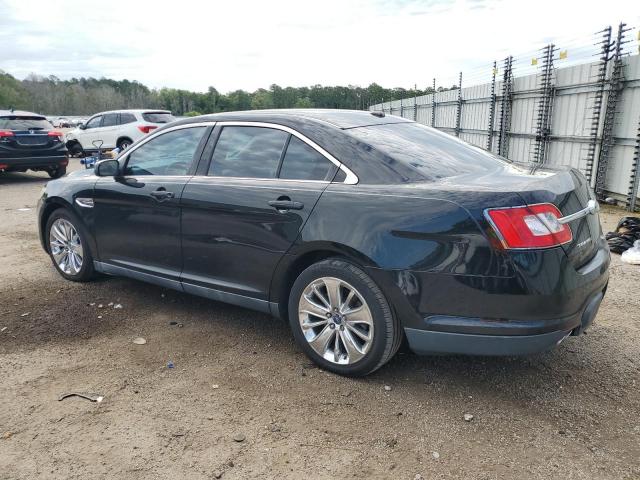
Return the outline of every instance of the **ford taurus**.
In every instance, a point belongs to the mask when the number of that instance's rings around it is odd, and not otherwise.
[[[555,170],[517,165],[436,130],[383,113],[321,110],[286,110],[218,114],[186,119],[158,129],[123,152],[118,159],[101,161],[95,168],[49,182],[39,204],[39,226],[42,244],[61,275],[71,281],[87,281],[97,273],[124,276],[269,313],[288,321],[299,347],[321,367],[343,375],[366,375],[392,358],[404,340],[413,352],[491,355],[531,354],[552,348],[569,336],[583,332],[593,321],[608,284],[609,252],[598,220],[598,206],[584,176],[571,168]]]

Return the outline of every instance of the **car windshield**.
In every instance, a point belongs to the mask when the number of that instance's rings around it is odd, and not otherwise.
[[[146,112],[141,115],[145,121],[153,123],[169,123],[175,120],[171,113],[165,112]]]
[[[14,116],[9,116],[5,117],[0,117],[0,129],[11,130],[46,130],[51,129],[52,125],[47,120],[42,117]]]
[[[486,172],[506,163],[511,163],[506,159],[484,151],[447,134],[416,123],[404,123],[386,124],[355,128],[347,130],[352,135],[382,152],[392,158],[418,171],[426,178],[430,180],[436,180],[466,174]]]

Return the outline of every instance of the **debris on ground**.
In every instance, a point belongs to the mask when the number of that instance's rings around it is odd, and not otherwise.
[[[133,340],[133,342],[134,344],[139,345],[145,345],[147,342],[145,338],[141,337],[138,337]]]
[[[621,256],[621,261],[630,264],[636,264],[636,265],[640,264],[640,240],[636,240],[633,247],[623,252]]]
[[[58,401],[61,401],[68,397],[77,396],[84,399],[94,402],[98,403],[103,402],[104,396],[97,394],[91,393],[69,392],[63,394],[59,396]]]
[[[21,313],[21,317],[25,317],[31,314],[29,313],[31,312],[26,312],[22,314]]]
[[[236,442],[240,443],[245,441],[246,437],[244,434],[240,433],[236,433],[235,435],[234,433],[233,440]]]
[[[118,303],[119,304],[116,304],[112,307],[115,309],[122,309],[123,307],[122,305]]]
[[[424,478],[421,474],[417,474],[414,476],[414,480],[424,480]]]
[[[439,459],[440,457],[440,456],[439,452],[435,451],[432,452],[432,457],[435,459]]]
[[[175,365],[174,364],[172,361],[169,361],[167,364],[167,368],[172,369],[173,369]]]
[[[472,414],[466,413],[465,413],[463,417],[464,421],[469,422],[471,422],[473,420],[474,416]]]
[[[212,387],[214,389],[218,389],[219,387],[219,385],[215,384],[213,384]]]
[[[6,327],[2,327],[2,329],[0,329],[0,332],[5,332],[3,331],[7,330],[8,327],[4,326]]]
[[[392,387],[388,385],[385,385],[384,388],[385,391],[391,391],[392,389]]]
[[[3,434],[3,439],[8,439],[12,437],[13,436],[13,432],[9,431],[8,431]]]
[[[611,252],[619,254],[633,247],[635,241],[640,240],[640,217],[622,217],[618,223],[615,231],[607,233],[605,236],[609,245]]]

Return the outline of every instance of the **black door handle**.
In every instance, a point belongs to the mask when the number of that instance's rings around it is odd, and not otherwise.
[[[300,202],[295,201],[291,201],[288,197],[281,197],[276,200],[269,201],[268,204],[279,211],[296,210],[301,210],[304,208],[304,204]]]
[[[158,190],[151,192],[150,195],[159,201],[163,201],[174,197],[174,193],[173,192],[169,192],[164,189],[158,189]]]

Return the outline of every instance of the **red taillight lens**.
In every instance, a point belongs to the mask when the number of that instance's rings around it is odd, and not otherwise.
[[[53,136],[61,138],[65,135],[61,132],[57,131],[49,131],[48,134],[48,136]]]
[[[147,134],[152,130],[158,128],[157,126],[146,125],[137,126],[139,127],[137,128],[143,133]]]
[[[537,205],[500,209],[489,209],[486,213],[501,239],[505,249],[529,249],[555,247],[570,242],[572,238],[572,232],[568,225],[559,223],[558,219],[563,216],[554,204],[538,204]]]
[[[8,130],[0,130],[0,138],[6,137],[10,137],[14,136],[14,133],[12,131]]]

